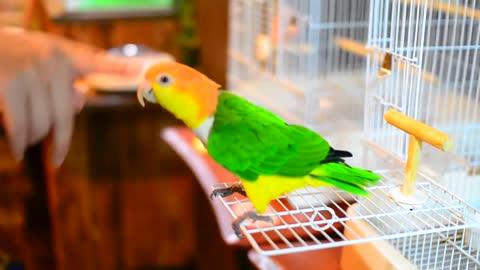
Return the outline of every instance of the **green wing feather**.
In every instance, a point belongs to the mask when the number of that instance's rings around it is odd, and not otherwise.
[[[254,105],[242,98],[228,92],[222,91],[219,97],[214,123],[207,144],[207,149],[214,160],[229,170],[245,180],[256,180],[259,175],[274,175],[296,177],[307,176],[327,156],[330,150],[330,146],[321,136],[305,127],[289,125],[272,113],[260,107]]]
[[[301,177],[308,176],[326,185],[332,185],[338,188],[357,195],[368,195],[364,188],[370,185],[374,184],[380,179],[379,175],[364,169],[351,167],[343,163],[342,157],[349,156],[349,152],[333,150],[325,139],[316,133],[304,127],[288,124],[271,112],[253,104],[242,98],[228,92],[222,91],[220,95],[214,122],[207,144],[207,149],[212,158],[224,167],[243,179],[249,181],[255,181],[260,175],[265,176]]]

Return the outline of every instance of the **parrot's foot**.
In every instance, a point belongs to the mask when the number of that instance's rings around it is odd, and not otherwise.
[[[213,200],[213,198],[218,196],[222,197],[226,197],[235,194],[233,193],[238,193],[244,196],[246,196],[246,193],[242,185],[240,184],[234,184],[230,186],[223,188],[218,188],[213,190],[210,196]]]
[[[238,237],[238,238],[242,238],[242,235],[240,227],[241,223],[248,219],[251,219],[253,223],[257,221],[264,221],[270,223],[273,227],[274,223],[270,216],[262,215],[258,215],[255,209],[247,212],[241,216],[235,219],[232,224],[232,227],[235,233]]]

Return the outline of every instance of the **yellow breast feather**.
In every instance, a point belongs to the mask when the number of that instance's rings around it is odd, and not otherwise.
[[[191,95],[187,92],[177,90],[175,87],[168,87],[154,92],[155,97],[160,105],[164,107],[178,118],[183,120],[188,127],[194,128],[201,124],[203,119],[200,119],[200,105],[196,99]]]
[[[249,199],[259,214],[264,213],[269,203],[280,196],[306,186],[318,187],[323,186],[332,186],[315,178],[307,176],[301,177],[265,176],[260,176],[257,180],[253,181],[241,180],[242,184]]]

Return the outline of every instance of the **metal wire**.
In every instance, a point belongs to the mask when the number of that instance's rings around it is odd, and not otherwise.
[[[273,111],[290,123],[306,125],[324,135],[331,130],[341,130],[338,123],[348,122],[346,133],[360,126],[366,135],[368,143],[400,160],[405,160],[408,146],[408,135],[386,123],[383,118],[385,111],[393,108],[451,135],[456,145],[451,155],[431,151],[426,147],[422,161],[422,170],[433,172],[434,178],[423,174],[417,188],[429,196],[429,203],[421,209],[406,210],[389,200],[389,192],[403,177],[403,172],[387,169],[380,172],[384,178],[379,186],[371,188],[371,197],[359,199],[338,190],[306,188],[275,201],[275,207],[269,207],[269,215],[278,222],[273,227],[256,224],[242,227],[242,231],[258,252],[268,255],[273,255],[376,241],[387,241],[412,263],[421,269],[480,269],[478,219],[472,218],[479,213],[465,202],[473,203],[480,193],[480,124],[480,11],[478,0],[394,0],[230,0],[229,42],[227,83],[229,89]],[[237,195],[221,200],[234,217],[250,208],[248,200]],[[372,229],[376,234],[364,236],[357,231],[360,223]],[[385,74],[378,73],[389,57],[393,61]]]
[[[365,55],[358,55],[339,45],[339,40],[356,41],[364,46],[367,39],[369,0],[325,0],[319,1],[285,0],[262,1],[230,0],[230,11],[227,83],[228,88],[273,111],[290,122],[304,124],[316,130],[323,128],[328,124],[327,120],[340,114],[330,111],[322,104],[335,98],[342,92],[346,95],[350,95],[352,99],[342,99],[349,102],[345,107],[351,108],[355,105],[360,108],[363,106],[363,84],[365,69]],[[361,126],[361,116],[352,110],[348,119],[355,118],[351,122]]]
[[[372,0],[368,39],[368,46],[377,53],[368,56],[366,80],[374,82],[367,86],[365,121],[365,130],[371,140],[400,158],[406,159],[408,135],[383,121],[383,114],[387,109],[396,108],[406,114],[451,135],[456,145],[452,152],[462,161],[439,173],[438,181],[469,201],[480,200],[477,195],[480,190],[480,147],[477,139],[480,134],[480,112],[478,108],[480,104],[480,68],[480,16],[478,0],[463,1],[459,0],[440,1],[436,0]],[[393,69],[388,77],[381,79],[377,77],[384,54],[392,54],[394,62]],[[423,165],[434,167],[435,160],[424,158]],[[462,166],[463,175],[459,175],[458,166]]]
[[[471,217],[480,212],[452,194],[444,190],[431,179],[422,175],[417,189],[430,195],[428,202],[423,208],[411,210],[405,209],[390,199],[388,191],[398,185],[398,177],[402,175],[402,171],[381,171],[382,181],[379,185],[368,189],[373,196],[366,198],[357,198],[338,190],[327,190],[308,188],[301,192],[294,192],[286,197],[279,198],[275,204],[279,207],[270,207],[268,216],[280,218],[275,226],[260,226],[253,224],[242,225],[243,232],[257,252],[267,255],[277,255],[295,252],[343,246],[376,241],[388,241],[415,265],[428,268],[440,264],[450,266],[462,267],[468,264],[476,267],[480,266],[480,258],[478,251],[480,244],[472,245],[480,236],[480,220],[475,220]],[[230,197],[220,199],[233,217],[237,218],[236,206],[244,204],[249,201],[237,194]],[[374,230],[374,234],[359,235],[354,221],[364,223]],[[302,197],[309,205],[302,208],[287,205],[284,199],[290,199],[289,202],[298,201],[298,197]],[[317,220],[309,220],[308,213],[316,213],[323,218]],[[320,231],[311,229],[316,225],[329,225]],[[348,212],[338,203],[343,203],[352,210]],[[338,213],[329,217],[325,215],[329,210]],[[219,184],[213,188],[226,187],[228,184]],[[312,198],[318,198],[317,204],[312,203]],[[355,237],[346,237],[346,232]],[[292,218],[288,221],[282,217]],[[301,221],[302,216],[307,218]],[[468,231],[470,236],[465,236]]]

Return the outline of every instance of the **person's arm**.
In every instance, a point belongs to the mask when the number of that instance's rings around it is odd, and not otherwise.
[[[141,73],[141,63],[123,58],[116,58],[96,48],[56,36],[38,32],[14,31],[0,28],[0,109],[3,114],[5,127],[13,156],[18,160],[22,160],[26,147],[42,140],[53,128],[53,161],[56,166],[60,165],[66,156],[72,135],[75,106],[75,94],[73,88],[73,79],[94,72],[124,74],[129,76]]]

